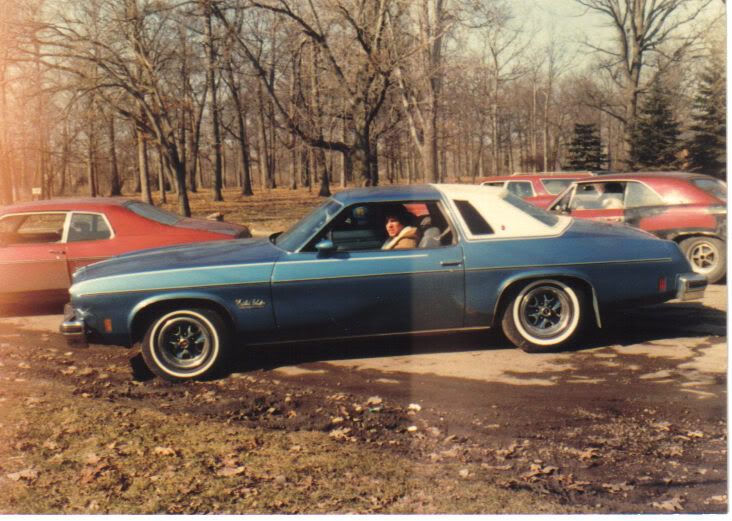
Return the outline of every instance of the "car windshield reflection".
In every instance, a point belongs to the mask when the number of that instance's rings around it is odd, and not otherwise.
[[[278,246],[292,252],[309,240],[328,222],[341,210],[342,204],[330,198],[297,223],[287,231],[276,237],[272,241]]]

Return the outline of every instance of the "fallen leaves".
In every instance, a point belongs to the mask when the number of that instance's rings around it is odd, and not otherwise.
[[[338,428],[330,431],[329,436],[334,439],[339,440],[346,440],[353,439],[350,435],[352,428]]]
[[[238,476],[245,473],[246,470],[244,466],[225,466],[217,471],[215,475],[222,477],[231,477]]]
[[[525,480],[530,482],[535,481],[540,477],[552,475],[558,471],[558,467],[552,466],[545,466],[541,463],[532,463],[530,466],[529,471],[520,477]]]
[[[652,506],[661,510],[674,512],[679,511],[683,509],[683,499],[679,496],[675,496],[668,500],[661,502],[653,502]]]
[[[176,450],[170,447],[158,446],[154,448],[154,454],[158,455],[159,456],[175,456],[176,454]]]
[[[105,462],[100,462],[95,465],[88,465],[82,470],[80,482],[84,484],[88,484],[95,480],[105,471],[111,468],[109,464]]]
[[[25,482],[30,483],[34,482],[39,476],[39,472],[32,468],[28,468],[12,473],[6,475],[8,479],[18,482],[21,481]]]
[[[651,427],[658,431],[666,432],[670,431],[671,425],[671,423],[666,421],[661,421],[663,422],[659,422],[651,424]]]
[[[621,483],[602,483],[601,487],[610,493],[615,494],[623,492],[628,492],[635,489],[635,486],[629,485],[626,481]]]

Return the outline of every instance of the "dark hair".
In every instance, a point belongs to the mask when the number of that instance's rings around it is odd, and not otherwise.
[[[406,210],[404,206],[400,204],[392,204],[386,205],[383,209],[382,214],[385,221],[391,218],[396,218],[399,222],[405,226],[411,225],[414,219],[412,214]]]

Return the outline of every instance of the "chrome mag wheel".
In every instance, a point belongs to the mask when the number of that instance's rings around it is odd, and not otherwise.
[[[573,311],[570,299],[566,292],[559,288],[547,285],[542,285],[532,289],[524,295],[520,302],[519,309],[519,316],[520,324],[530,336],[543,339],[548,339],[559,335],[566,330],[572,319]]]

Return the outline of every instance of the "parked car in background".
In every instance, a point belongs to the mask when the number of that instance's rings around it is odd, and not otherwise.
[[[528,352],[556,349],[575,341],[588,325],[600,326],[602,312],[618,306],[702,297],[707,279],[692,272],[677,245],[633,228],[579,220],[548,213],[503,190],[468,185],[413,185],[351,190],[338,193],[284,233],[265,238],[171,247],[128,254],[77,270],[65,319],[59,328],[72,341],[130,346],[139,342],[145,362],[156,375],[175,381],[207,376],[226,365],[227,353],[259,344],[415,333],[478,330],[500,327],[512,343]],[[418,244],[412,249],[381,249],[387,237],[385,218],[394,215],[395,207],[402,220],[417,229]]]
[[[726,275],[727,186],[724,182],[706,175],[682,172],[652,172],[604,175],[588,180],[578,181],[559,196],[549,206],[550,211],[575,217],[627,224],[652,233],[659,237],[677,242],[696,272],[705,275],[711,283],[717,282]]]
[[[234,224],[182,217],[139,201],[120,198],[84,198],[80,199],[61,199],[23,203],[0,208],[0,303],[3,307],[30,303],[63,305],[67,301],[71,275],[79,267],[130,251],[175,244],[247,237],[252,236],[246,227]]]
[[[513,194],[541,208],[545,208],[554,200],[556,196],[569,186],[573,181],[593,176],[593,172],[543,172],[541,173],[516,173],[510,176],[500,176],[488,177],[481,180],[481,186],[503,187]]]

